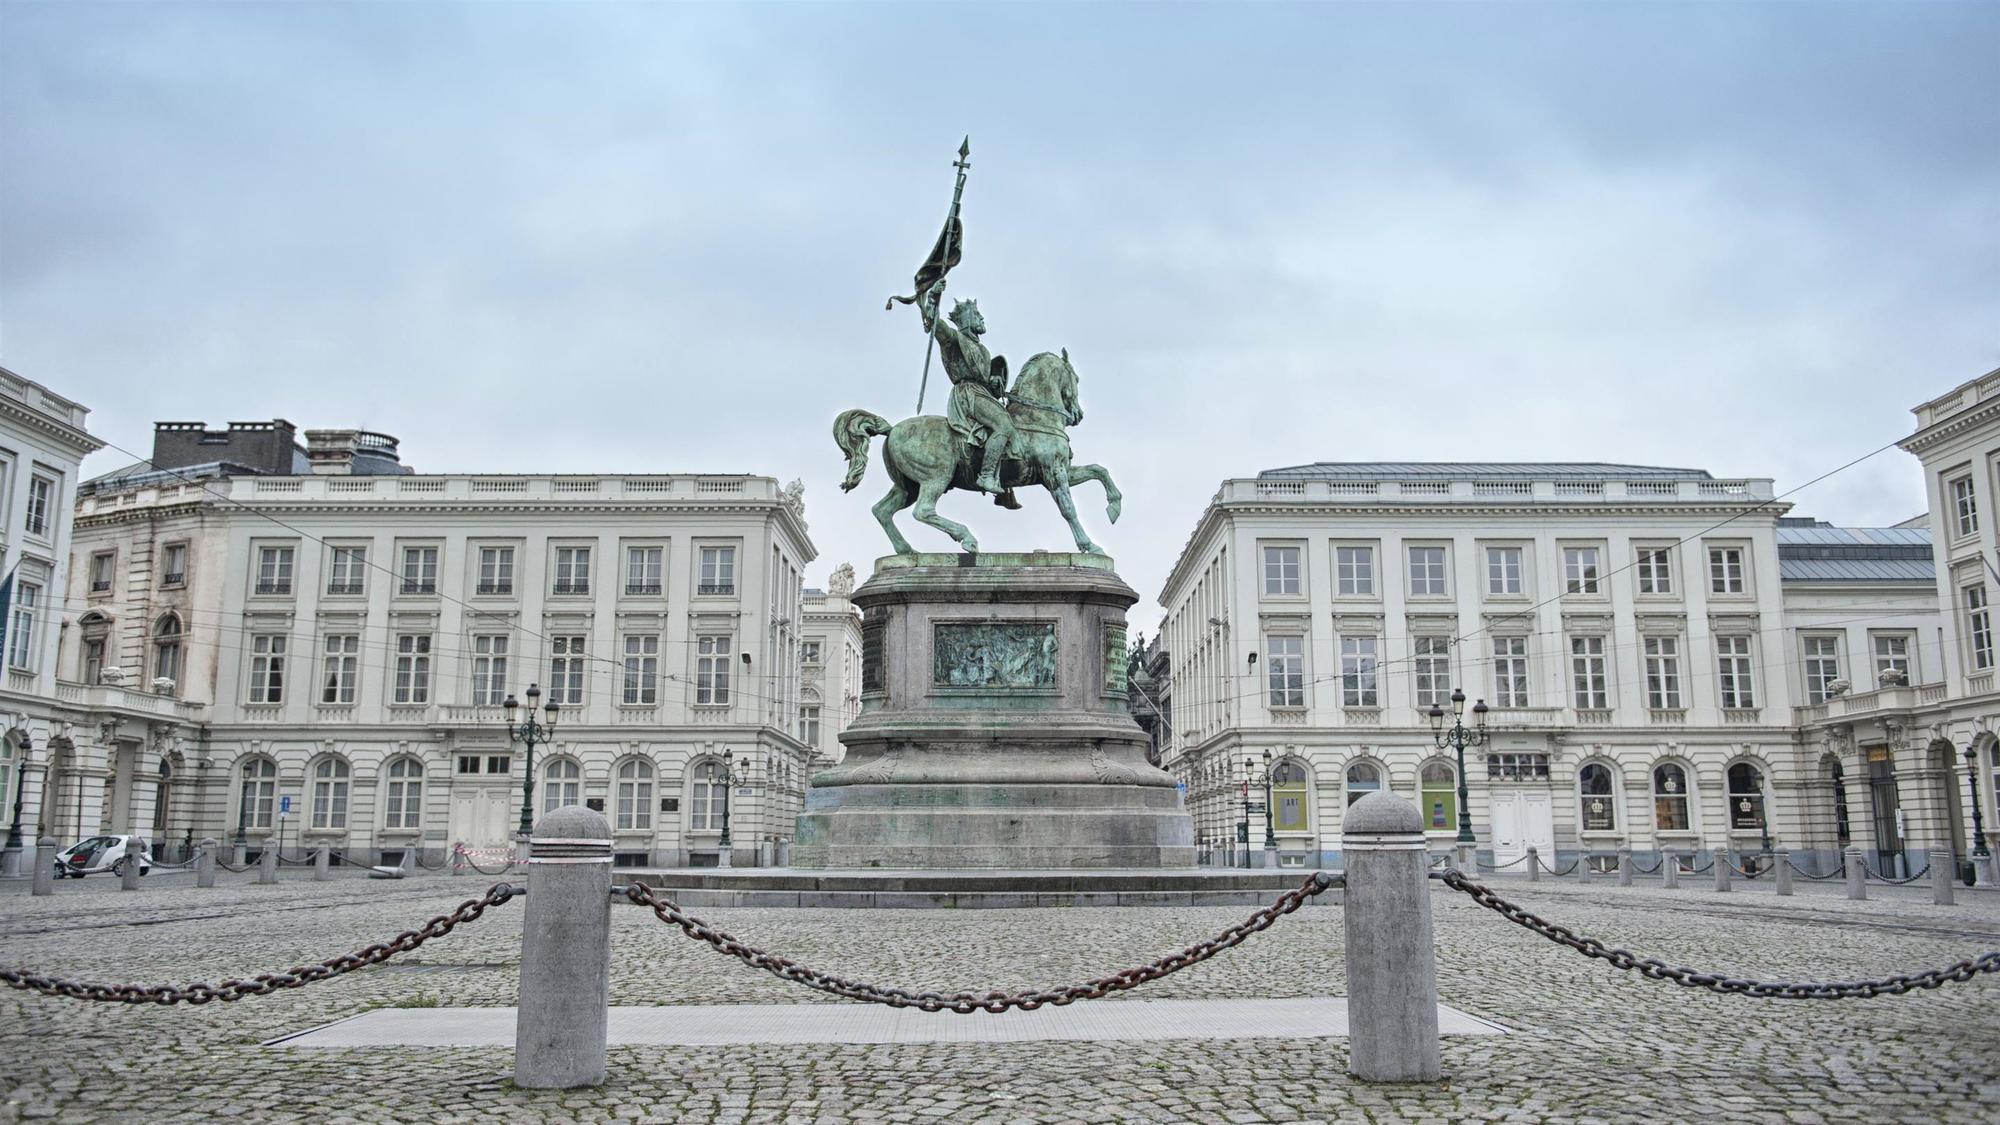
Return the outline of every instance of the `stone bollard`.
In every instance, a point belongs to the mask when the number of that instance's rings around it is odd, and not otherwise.
[[[1441,1076],[1435,953],[1423,817],[1411,802],[1382,791],[1362,797],[1347,809],[1343,824],[1342,848],[1346,866],[1343,902],[1349,1029],[1349,1072],[1358,1079],[1381,1082],[1432,1082]]]
[[[1789,896],[1793,894],[1792,878],[1793,874],[1788,849],[1780,848],[1772,851],[1772,857],[1776,879],[1776,895],[1781,896]]]
[[[1279,852],[1274,843],[1265,847],[1260,854],[1260,867],[1267,869],[1277,869],[1279,865]]]
[[[733,865],[733,845],[721,845],[718,849],[718,858],[717,865],[718,869],[730,869]]]
[[[143,865],[141,861],[142,853],[128,850],[127,855],[120,860],[120,891],[133,891],[139,889]]]
[[[787,839],[780,839],[775,846],[775,865],[782,868],[790,866],[791,841]]]
[[[2000,864],[1996,864],[1996,857],[1989,852],[1986,856],[1974,856],[1976,878],[1981,885],[1992,886],[2000,883]]]
[[[1731,890],[1731,872],[1728,849],[1724,847],[1717,847],[1712,850],[1712,868],[1714,875],[1714,889],[1718,892],[1727,892]]]
[[[1530,882],[1539,882],[1541,874],[1538,852],[1536,846],[1529,846],[1526,850],[1526,857],[1527,877]]]
[[[35,842],[35,872],[34,893],[40,895],[51,895],[56,893],[56,843],[53,838],[45,836]]]
[[[217,869],[217,852],[218,842],[213,838],[204,838],[199,846],[196,862],[197,888],[212,888],[216,885]]]
[[[1618,885],[1622,887],[1633,886],[1632,853],[1628,844],[1620,844],[1617,850]]]
[[[278,883],[278,840],[274,837],[268,837],[264,842],[259,863],[259,872],[255,882],[259,884],[269,885]]]
[[[1928,852],[1934,905],[1954,905],[1954,889],[1953,884],[1956,868],[1955,856],[1949,849],[1932,849]]]
[[[1862,851],[1857,848],[1849,848],[1845,854],[1846,868],[1846,886],[1848,898],[1852,900],[1863,900],[1867,898],[1866,885],[1867,871]]]
[[[1464,872],[1474,872],[1476,868],[1476,845],[1460,843],[1455,846],[1455,857],[1454,864],[1457,870]]]
[[[1663,888],[1673,889],[1678,887],[1679,874],[1677,860],[1663,848],[1660,854],[1660,868]]]
[[[9,847],[0,852],[0,875],[9,878],[18,877],[21,873],[21,867],[24,857],[24,849],[20,847]]]
[[[463,852],[463,844],[455,842],[452,847],[450,857],[451,875],[456,876],[464,876],[467,858]]]
[[[247,843],[239,842],[234,847],[232,864],[239,869],[247,867]]]
[[[1576,869],[1580,883],[1587,884],[1591,882],[1592,876],[1590,861],[1590,854],[1586,851],[1580,851],[1576,860]]]
[[[609,893],[612,840],[609,823],[602,814],[580,806],[563,806],[544,815],[534,828],[535,856],[529,862],[516,1031],[515,1085],[524,1088],[558,1089],[602,1085],[606,1077],[611,898]]]
[[[331,879],[330,864],[330,846],[323,843],[316,848],[314,858],[314,881],[327,881]]]

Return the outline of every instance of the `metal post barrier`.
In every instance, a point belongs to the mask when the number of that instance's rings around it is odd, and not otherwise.
[[[142,853],[130,849],[121,860],[120,877],[120,891],[133,891],[139,889],[142,870]]]
[[[528,862],[528,896],[524,924],[516,1036],[515,1085],[525,1088],[556,1089],[603,1085],[606,1075],[611,902],[609,893],[612,842],[609,821],[601,814],[580,806],[563,806],[544,815],[533,831],[534,855]]]
[[[267,837],[264,842],[259,864],[259,872],[255,882],[266,885],[278,883],[278,878],[279,842],[276,837]]]
[[[1731,890],[1731,870],[1728,857],[1728,848],[1719,846],[1712,849],[1713,860],[1712,867],[1714,874],[1714,889],[1718,892],[1727,892]]]
[[[1953,877],[1956,871],[1956,863],[1952,852],[1948,849],[1932,849],[1928,852],[1934,905],[1954,905]]]
[[[1350,805],[1343,820],[1342,850],[1346,865],[1343,907],[1349,1027],[1349,1072],[1358,1079],[1383,1082],[1431,1082],[1441,1077],[1435,953],[1423,818],[1414,804],[1386,792],[1375,792]]]
[[[1776,876],[1776,895],[1781,896],[1789,896],[1793,894],[1792,878],[1793,872],[1788,849],[1780,848],[1772,853]]]
[[[314,858],[314,881],[327,881],[331,879],[330,864],[330,848],[328,844],[322,843],[316,848]]]
[[[1633,886],[1632,854],[1630,846],[1626,844],[1620,844],[1617,849],[1617,867],[1618,873],[1617,884],[1622,887]]]
[[[1526,850],[1526,858],[1527,874],[1529,882],[1539,882],[1541,874],[1538,852],[1535,846],[1530,845]]]
[[[58,846],[55,838],[43,837],[37,841],[32,879],[32,894],[36,896],[45,896],[53,893],[54,885],[54,873]]]
[[[1679,877],[1678,861],[1663,847],[1660,853],[1660,868],[1663,888],[1673,889],[1678,887]]]
[[[216,883],[217,860],[216,851],[219,843],[213,838],[204,838],[199,845],[196,862],[197,888],[213,888]]]
[[[1846,864],[1846,881],[1847,897],[1852,900],[1863,900],[1867,898],[1866,885],[1867,870],[1862,850],[1858,848],[1849,848],[1845,854]]]

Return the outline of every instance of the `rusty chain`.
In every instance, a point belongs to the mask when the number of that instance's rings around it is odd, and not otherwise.
[[[275,973],[265,973],[248,980],[232,979],[213,985],[200,983],[178,986],[87,983],[37,975],[18,968],[0,967],[0,982],[17,989],[74,999],[144,1004],[175,1005],[183,1002],[200,1006],[214,1000],[229,1001],[315,983],[385,961],[398,954],[409,952],[431,939],[445,936],[458,926],[479,919],[488,907],[504,904],[521,892],[505,882],[490,887],[481,898],[466,901],[449,913],[432,918],[417,930],[405,931],[394,938],[308,966],[301,966]]]
[[[897,1007],[914,1007],[927,1012],[949,1011],[963,1015],[981,1011],[999,1014],[1011,1009],[1032,1010],[1047,1005],[1065,1005],[1078,1000],[1095,999],[1157,980],[1238,945],[1341,881],[1338,877],[1319,871],[1263,909],[1209,939],[1139,967],[1065,987],[1011,993],[1001,992],[914,993],[903,989],[851,981],[748,945],[681,910],[672,900],[658,896],[651,887],[636,882],[625,888],[626,897],[636,904],[649,907],[661,922],[679,928],[689,938],[707,942],[716,952],[738,958],[746,964],[811,989],[850,999]]]
[[[1899,995],[1918,989],[1934,989],[1946,983],[1968,981],[1983,973],[2000,972],[2000,951],[1988,952],[1943,968],[1865,981],[1833,982],[1775,982],[1744,979],[1669,965],[1657,958],[1642,957],[1553,923],[1497,895],[1492,891],[1454,871],[1445,873],[1440,881],[1518,925],[1591,958],[1602,959],[1618,969],[1636,971],[1649,978],[1730,995],[1742,995],[1763,999],[1812,999],[1827,1000]]]

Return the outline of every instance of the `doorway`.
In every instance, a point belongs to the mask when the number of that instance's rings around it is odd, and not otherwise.
[[[1542,862],[1554,867],[1555,857],[1551,793],[1546,790],[1517,789],[1496,791],[1491,795],[1492,813],[1492,845],[1495,865],[1506,865],[1524,857],[1529,846],[1535,847]]]
[[[1903,865],[1904,841],[1901,812],[1892,750],[1886,745],[1868,747],[1865,752],[1877,865],[1881,873],[1893,877],[1906,877]]]

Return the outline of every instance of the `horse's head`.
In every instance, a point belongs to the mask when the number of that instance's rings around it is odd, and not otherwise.
[[[1062,367],[1061,388],[1061,403],[1068,414],[1068,423],[1071,427],[1081,423],[1083,415],[1078,400],[1078,385],[1079,377],[1068,357],[1066,347],[1061,352]]]
[[[1075,426],[1082,418],[1077,396],[1078,377],[1065,352],[1059,356],[1054,353],[1038,353],[1022,366],[1010,394],[1014,400],[1060,413],[1068,426]]]

